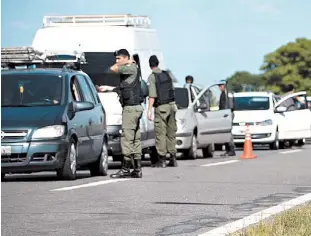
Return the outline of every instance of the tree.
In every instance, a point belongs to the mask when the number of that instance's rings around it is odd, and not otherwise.
[[[264,72],[264,76],[267,82],[267,88],[277,93],[281,92],[281,86],[288,84],[294,84],[296,91],[304,90],[311,93],[311,40],[304,38],[297,38],[295,42],[291,42],[279,48],[275,51],[265,56],[264,60],[264,64],[261,66],[261,70]]]
[[[227,79],[228,83],[229,91],[235,92],[250,91],[262,91],[265,87],[264,88],[265,83],[265,79],[262,75],[258,75],[252,74],[246,71],[239,71],[237,72]]]

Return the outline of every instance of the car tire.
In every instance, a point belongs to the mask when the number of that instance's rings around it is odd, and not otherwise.
[[[203,154],[203,158],[212,158],[214,155],[214,146],[213,144],[209,144],[208,147],[202,149]]]
[[[62,179],[65,180],[75,180],[77,176],[76,177],[77,161],[77,147],[75,142],[72,138],[69,144],[68,152],[63,166],[62,168],[57,170],[57,176]]]
[[[90,172],[91,176],[107,176],[108,174],[108,149],[107,144],[104,140],[102,147],[101,154],[100,154],[98,159],[95,163],[91,165]]]
[[[274,142],[270,144],[270,149],[273,150],[278,150],[280,147],[280,143],[278,139],[278,133],[276,133],[276,137]]]
[[[156,165],[154,164],[158,163],[159,158],[158,155],[156,147],[151,147],[150,150],[150,159],[151,165]]]
[[[193,159],[193,160],[197,158],[197,138],[195,134],[193,134],[192,137],[191,141],[191,145],[189,149],[184,152],[184,155],[186,158]]]

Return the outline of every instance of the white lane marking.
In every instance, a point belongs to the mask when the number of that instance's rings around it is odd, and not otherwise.
[[[82,188],[91,187],[102,185],[113,183],[116,183],[117,182],[129,180],[130,179],[114,179],[112,180],[107,180],[94,182],[86,184],[78,185],[74,186],[66,187],[50,190],[51,191],[64,191],[76,189]]]
[[[224,236],[238,231],[249,226],[257,223],[264,219],[284,211],[305,203],[311,200],[311,193],[309,193],[304,195],[280,204],[278,205],[264,210],[243,218],[243,219],[238,220],[225,225],[207,232],[199,235],[197,236]]]
[[[300,152],[303,150],[297,149],[297,150],[293,150],[280,152],[280,154],[287,154]]]
[[[206,167],[213,166],[215,166],[229,164],[237,162],[239,162],[239,160],[229,160],[231,161],[226,161],[214,163],[206,164],[200,166]]]

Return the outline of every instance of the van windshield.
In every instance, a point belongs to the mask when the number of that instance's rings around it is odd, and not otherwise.
[[[269,99],[269,97],[263,97],[255,96],[253,97],[235,97],[234,100],[234,109],[235,111],[254,110],[269,110],[270,106]]]
[[[1,82],[1,106],[3,107],[44,106],[55,106],[61,104],[62,94],[62,78],[55,75],[31,74],[33,75],[2,75]]]
[[[189,104],[189,100],[188,91],[186,88],[175,88],[175,101],[178,108],[179,109],[184,109],[188,108]]]

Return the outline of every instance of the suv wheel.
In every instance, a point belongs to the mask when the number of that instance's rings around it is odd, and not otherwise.
[[[305,145],[305,139],[300,139],[299,141],[298,139],[297,146],[301,147],[301,146]]]
[[[93,164],[92,165],[90,169],[91,176],[107,176],[108,174],[108,151],[107,144],[105,141],[103,144],[101,153],[97,161]]]
[[[69,146],[68,152],[66,158],[66,159],[62,168],[57,170],[57,176],[65,180],[75,180],[76,178],[76,168],[77,150],[76,145],[73,139],[71,139]]]
[[[214,146],[213,144],[209,144],[208,147],[202,149],[204,159],[205,158],[212,158],[214,154]]]
[[[187,158],[187,157],[191,159],[196,159],[197,157],[197,138],[195,134],[193,134],[191,143],[191,147],[189,149],[184,152],[185,157]]]

